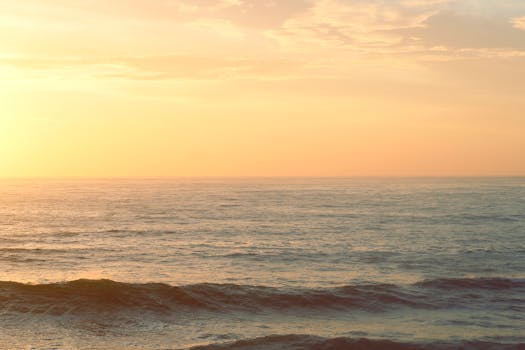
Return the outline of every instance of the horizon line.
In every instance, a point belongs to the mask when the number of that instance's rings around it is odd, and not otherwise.
[[[150,180],[157,179],[212,179],[351,179],[376,178],[393,179],[397,178],[401,179],[418,178],[525,178],[525,174],[509,174],[507,175],[331,175],[327,176],[319,175],[232,175],[143,175],[128,175],[117,176],[113,175],[105,176],[19,176],[0,176],[0,180],[62,180],[92,180],[101,179],[105,180],[138,179]]]

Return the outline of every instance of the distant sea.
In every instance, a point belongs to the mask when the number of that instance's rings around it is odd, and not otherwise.
[[[525,349],[525,178],[280,178],[214,179],[0,180],[0,349],[189,349],[322,349]]]

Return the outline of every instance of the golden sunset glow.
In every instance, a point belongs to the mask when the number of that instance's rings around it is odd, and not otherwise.
[[[0,0],[0,177],[65,176],[273,176],[432,175],[525,175],[525,3],[521,0],[498,1],[488,0],[300,0],[278,1],[248,0],[91,0]]]

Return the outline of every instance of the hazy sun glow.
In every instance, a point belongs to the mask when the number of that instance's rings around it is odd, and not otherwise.
[[[255,0],[91,0],[0,0],[0,176],[251,176],[452,175],[525,175],[525,3],[521,0],[498,1],[488,0],[297,0],[277,1]]]

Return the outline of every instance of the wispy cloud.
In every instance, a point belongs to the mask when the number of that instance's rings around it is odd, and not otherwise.
[[[513,18],[511,22],[513,24],[514,28],[521,29],[521,30],[525,30],[525,16],[522,17],[514,18]]]
[[[349,65],[368,64],[372,61],[389,66],[412,66],[427,62],[438,62],[492,57],[498,59],[520,56],[525,50],[525,5],[523,1],[509,0],[504,3],[491,0],[296,0],[285,1],[265,0],[125,0],[105,1],[29,0],[16,2],[0,0],[2,9],[0,38],[3,52],[17,58],[0,59],[0,65],[12,67],[20,71],[43,72],[51,70],[105,78],[140,79],[197,79],[266,78],[308,76],[336,76],[346,72]]]
[[[401,31],[407,36],[419,38],[425,44],[431,46],[444,46],[457,49],[470,48],[494,48],[525,49],[525,34],[510,25],[508,19],[502,16],[486,17],[467,15],[460,15],[450,11],[446,11],[433,15],[424,22],[424,26],[418,28],[414,28]]]
[[[79,58],[9,57],[0,57],[0,66],[8,66],[23,71],[31,71],[32,75],[40,73],[44,75],[54,74],[58,71],[75,71],[85,76],[144,80],[145,79],[207,79],[266,78],[291,76],[299,70],[301,62],[285,60],[265,60],[178,55],[167,55],[165,56],[129,56],[113,57]]]

